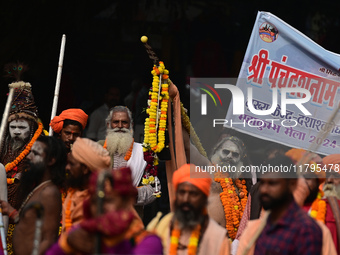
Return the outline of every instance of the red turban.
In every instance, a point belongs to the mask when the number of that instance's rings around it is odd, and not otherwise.
[[[202,170],[198,167],[192,164],[186,164],[184,165],[174,172],[173,177],[173,184],[175,188],[176,191],[178,186],[178,185],[185,182],[188,182],[192,184],[198,188],[207,196],[209,196],[211,183],[212,183],[212,177],[211,179],[208,173],[202,172]]]
[[[329,155],[323,158],[323,163],[326,165],[331,164],[335,165],[333,164],[340,164],[340,154],[333,154]],[[334,165],[333,168],[334,170]]]
[[[69,119],[69,120],[73,120],[78,122],[82,125],[83,131],[85,128],[87,123],[88,117],[88,116],[83,110],[79,109],[66,109],[68,110],[64,110],[59,116],[56,116],[51,120],[50,125],[55,133],[60,133],[62,129],[64,124],[64,120]]]

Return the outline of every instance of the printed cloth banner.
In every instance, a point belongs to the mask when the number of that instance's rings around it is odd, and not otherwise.
[[[231,127],[237,130],[257,137],[287,145],[291,147],[310,149],[318,153],[325,154],[339,153],[340,137],[340,126],[338,112],[340,85],[340,55],[326,50],[300,32],[269,12],[259,12],[257,16],[248,46],[239,75],[236,86],[243,91],[245,105],[243,114],[233,114],[233,104],[235,96],[230,104],[226,118],[227,122],[226,126]],[[310,99],[302,105],[311,115],[305,113],[294,104],[287,104],[286,114],[283,113],[281,97],[283,88],[302,88],[309,91],[311,95]],[[308,97],[304,94],[290,91],[285,96],[292,101],[296,99],[303,99]],[[252,110],[250,109],[247,95],[249,98],[248,87],[252,90]],[[254,114],[254,109],[258,111],[272,110],[270,114],[264,115]],[[277,104],[272,108],[275,94],[273,90],[277,90]],[[333,121],[329,121],[332,115],[336,116]]]

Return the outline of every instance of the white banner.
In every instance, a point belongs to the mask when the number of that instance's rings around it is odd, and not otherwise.
[[[340,125],[338,115],[332,122],[328,123],[330,117],[339,105],[340,81],[340,55],[327,51],[297,30],[270,13],[260,11],[257,16],[240,72],[236,86],[244,93],[244,110],[235,108],[233,113],[233,104],[237,99],[234,94],[226,118],[227,126],[248,134],[287,145],[292,147],[309,149],[314,142],[319,146],[315,151],[322,154],[328,154],[339,153],[340,137]],[[307,102],[295,105],[298,101],[305,101],[309,97],[302,93],[291,92],[291,88],[301,88],[310,92],[311,97]],[[249,93],[248,87],[252,90],[252,106],[248,103]],[[266,115],[260,115],[261,111],[267,111],[271,113]],[[320,137],[322,132],[329,132],[328,136]],[[286,114],[283,112],[286,104]],[[277,90],[277,97],[275,97],[275,90]],[[287,102],[281,100],[287,98]],[[274,103],[277,98],[277,105]],[[289,92],[285,93],[286,88]]]

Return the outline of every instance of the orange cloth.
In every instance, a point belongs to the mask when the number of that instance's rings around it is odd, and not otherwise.
[[[173,184],[176,191],[177,189],[178,185],[185,182],[188,182],[192,184],[198,188],[205,194],[209,197],[211,182],[212,184],[212,180],[208,174],[203,172],[196,171],[196,167],[198,170],[199,168],[192,164],[186,164],[184,165],[174,172],[173,177]]]
[[[73,145],[72,150],[72,156],[78,161],[89,167],[91,171],[101,170],[110,168],[111,163],[111,158],[108,151],[102,147],[102,146],[95,142],[89,139],[85,138],[77,138]]]
[[[168,182],[168,186],[170,205],[171,210],[173,210],[173,201],[175,196],[172,183],[171,183],[173,175],[176,169],[187,163],[187,160],[185,151],[182,131],[181,110],[180,99],[180,95],[178,90],[176,86],[171,82],[169,86],[169,95],[171,99],[168,102],[168,125],[169,143],[169,147],[171,156],[171,160],[166,160],[166,173]],[[174,128],[171,126],[174,121]],[[172,108],[173,110],[173,116],[172,113]]]
[[[327,165],[330,164],[340,164],[340,154],[333,154],[329,155],[323,158],[323,164]],[[334,170],[334,167],[333,168]]]
[[[321,171],[316,169],[320,168],[323,169],[323,163],[322,159],[319,155],[314,153],[310,153],[306,154],[306,150],[293,148],[286,152],[285,155],[290,158],[293,162],[295,164],[301,165],[308,164],[312,165],[313,164],[318,164],[314,168],[316,170],[311,172],[315,173],[318,179],[320,184],[325,181],[326,175],[325,171],[321,170]],[[309,167],[310,171],[312,168],[310,167]]]
[[[88,116],[83,110],[79,109],[66,109],[68,110],[64,110],[59,116],[56,116],[51,120],[50,125],[55,133],[60,133],[63,127],[64,121],[65,120],[67,119],[72,120],[79,122],[82,126],[83,130],[85,129],[87,123],[88,117]]]

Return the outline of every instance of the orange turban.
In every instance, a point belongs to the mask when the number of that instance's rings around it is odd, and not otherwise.
[[[192,164],[185,164],[175,171],[173,175],[173,184],[176,191],[178,186],[178,185],[185,182],[188,182],[192,184],[198,188],[207,196],[209,196],[211,183],[212,183],[212,178],[210,178],[209,174],[208,174],[204,172],[198,172],[202,170],[198,167]]]
[[[91,171],[100,170],[106,169],[110,167],[111,163],[111,157],[109,156],[109,152],[100,145],[97,143],[89,139],[85,138],[80,138],[78,137],[74,143],[72,147],[72,155],[76,160],[90,168]]]
[[[323,162],[325,165],[332,164],[340,164],[340,154],[333,154],[329,155],[323,158]],[[333,168],[334,170],[334,165]]]
[[[82,125],[83,131],[85,128],[87,123],[88,117],[88,116],[83,110],[79,109],[66,109],[68,110],[64,110],[59,116],[56,116],[51,120],[50,125],[55,133],[60,133],[62,129],[64,124],[64,120],[69,119],[69,120],[73,120],[78,122]]]

